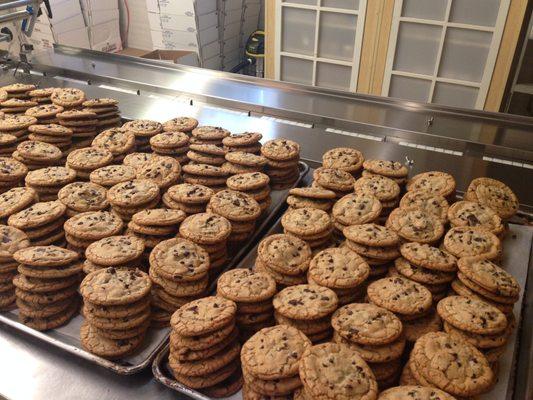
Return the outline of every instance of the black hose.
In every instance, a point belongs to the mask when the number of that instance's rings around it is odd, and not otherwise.
[[[240,71],[247,66],[252,64],[252,60],[249,58],[247,58],[235,66],[229,71],[232,73],[236,73]]]

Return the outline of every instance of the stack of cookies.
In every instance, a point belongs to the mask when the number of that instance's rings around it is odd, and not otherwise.
[[[63,187],[57,194],[59,201],[67,207],[66,216],[71,217],[80,213],[91,211],[101,211],[107,209],[109,205],[106,196],[107,191],[104,187],[88,182],[73,182]]]
[[[259,244],[255,266],[255,270],[259,272],[264,272],[272,276],[280,288],[307,283],[307,273],[312,255],[311,249],[305,241],[295,236],[286,234],[275,234],[265,237]]]
[[[0,157],[0,193],[4,193],[14,187],[21,186],[25,177],[28,172],[28,168],[22,163],[12,158],[8,157]]]
[[[222,140],[226,137],[230,136],[230,132],[225,129],[220,127],[206,126],[200,126],[202,127],[197,127],[192,130],[191,133],[192,136],[190,142],[192,144],[209,144],[218,146],[222,147]]]
[[[287,204],[292,208],[314,208],[328,212],[330,211],[333,206],[336,196],[335,192],[325,189],[309,187],[305,187],[301,188],[296,188],[290,189],[287,199]]]
[[[158,185],[150,179],[136,179],[119,183],[110,188],[107,193],[107,199],[111,205],[112,210],[118,214],[125,222],[129,221],[133,215],[142,210],[156,208],[160,200],[160,191]]]
[[[181,165],[186,164],[189,160],[186,154],[189,150],[189,137],[185,132],[171,131],[169,132],[163,132],[151,137],[150,140],[150,145],[152,150],[155,154],[174,157]]]
[[[351,303],[363,301],[366,291],[366,286],[365,282],[369,275],[370,269],[367,263],[359,256],[348,248],[329,248],[321,251],[314,256],[310,263],[309,270],[307,275],[309,284],[323,286],[333,290],[337,295],[340,306]]]
[[[232,134],[226,137],[222,140],[223,148],[228,152],[238,151],[248,153],[259,155],[261,150],[261,145],[260,141],[262,137],[262,134],[253,132],[246,132],[241,134]]]
[[[323,154],[322,159],[322,166],[326,168],[340,169],[351,174],[355,177],[359,175],[364,161],[364,155],[358,150],[353,148],[341,147],[332,149]]]
[[[331,338],[332,331],[331,324],[331,316],[338,307],[338,298],[334,291],[326,287],[315,285],[301,284],[303,285],[296,285],[285,288],[275,295],[273,299],[273,304],[275,311],[274,315],[278,324],[291,326],[297,328],[307,336],[311,342],[315,343],[327,341]]]
[[[520,289],[519,284],[513,276],[492,262],[483,258],[471,257],[460,258],[457,264],[459,268],[457,275],[457,279],[452,282],[452,288],[454,292],[460,295],[484,301],[508,315],[512,313],[514,303],[518,301]]]
[[[47,104],[43,105],[40,105],[30,108],[25,111],[25,115],[31,116],[37,118],[37,123],[43,125],[51,124],[55,124],[59,121],[56,117],[57,114],[63,112],[64,108],[60,106],[52,104]]]
[[[494,386],[496,378],[486,358],[478,349],[467,342],[443,332],[434,332],[423,335],[415,344],[407,367],[416,385],[435,387],[459,398],[472,398],[487,392]],[[456,371],[456,373],[442,373],[440,368],[435,369],[436,362],[446,364],[446,371]]]
[[[91,145],[90,144],[97,133],[97,125],[98,121],[96,117],[96,114],[90,111],[84,111],[75,109],[77,110],[68,110],[57,114],[56,116],[59,121],[59,124],[72,130],[73,148],[80,148]]]
[[[34,189],[27,187],[15,187],[1,194],[0,195],[0,221],[5,222],[9,216],[18,212],[30,206],[39,200],[38,194]]]
[[[227,171],[220,167],[206,164],[194,164],[190,163],[182,167],[184,173],[183,180],[186,183],[204,185],[216,191],[224,190],[226,187],[226,180],[228,175]]]
[[[443,196],[423,190],[417,190],[405,193],[402,197],[399,204],[399,208],[406,209],[417,209],[426,213],[434,216],[440,220],[445,225],[448,221],[449,203]]]
[[[412,177],[408,182],[406,186],[407,191],[422,190],[432,192],[430,193],[438,194],[446,198],[449,203],[453,203],[455,200],[455,196],[456,182],[452,175],[439,171],[431,171],[418,174]]]
[[[64,324],[78,312],[79,301],[76,291],[77,286],[80,281],[82,266],[77,253],[60,247],[52,246],[35,246],[19,250],[12,255],[19,264],[18,269],[19,274],[15,278],[13,282],[16,287],[17,305],[19,309],[19,321],[36,330],[43,331],[56,328]],[[47,301],[43,302],[44,297]]]
[[[455,257],[444,251],[428,245],[415,242],[403,244],[400,248],[401,256],[394,261],[394,267],[389,268],[389,274],[394,275],[399,275],[424,285],[432,294],[434,303],[445,297],[449,289],[449,284],[455,279],[455,272],[457,269]]]
[[[29,99],[30,97],[29,92],[36,89],[36,86],[32,84],[18,83],[8,85],[0,87],[0,90],[7,94],[6,99],[8,98]]]
[[[365,192],[374,195],[381,203],[382,208],[379,220],[380,224],[384,222],[392,211],[397,207],[400,199],[400,187],[396,182],[389,178],[379,175],[374,175],[370,176],[364,176],[356,181],[354,185],[354,191],[357,193]]]
[[[69,249],[77,252],[83,256],[87,247],[94,242],[109,236],[120,234],[123,228],[123,223],[121,219],[113,213],[105,211],[91,211],[78,214],[66,220],[64,225],[65,237]]]
[[[117,184],[135,179],[136,175],[136,171],[133,167],[125,165],[110,165],[98,168],[90,173],[89,178],[91,182],[99,185],[104,187],[108,189]]]
[[[280,138],[266,142],[261,148],[261,155],[267,159],[267,166],[265,170],[266,174],[271,178],[271,187],[275,190],[282,189],[293,186],[299,177],[299,172],[300,147],[298,143],[287,139]]]
[[[166,156],[159,156],[145,163],[141,167],[137,169],[137,179],[149,179],[158,185],[161,190],[163,190],[178,182],[181,176],[181,167],[178,161],[172,157]]]
[[[269,274],[246,269],[238,268],[226,272],[220,276],[217,282],[217,295],[236,302],[237,307],[236,320],[241,336],[241,342],[245,341],[259,330],[265,327],[274,325],[272,298],[276,292],[276,282]]]
[[[367,177],[378,175],[391,179],[397,183],[402,189],[407,182],[408,176],[409,171],[407,167],[399,162],[395,161],[373,159],[364,161],[363,165],[363,169],[362,176]]]
[[[39,104],[50,104],[51,102],[51,96],[55,88],[50,87],[52,88],[42,88],[31,90],[26,94],[30,97],[30,100],[38,103]]]
[[[166,132],[181,132],[185,133],[189,136],[191,135],[191,131],[198,126],[198,122],[196,119],[189,117],[175,117],[163,123],[163,130]]]
[[[430,244],[438,242],[443,235],[445,230],[442,222],[434,215],[418,209],[407,209],[397,208],[392,211],[388,217],[385,226],[396,232],[402,241],[411,242],[426,243]]]
[[[207,396],[212,397],[226,397],[240,390],[242,383],[242,378],[239,360],[241,347],[238,341],[238,330],[235,325],[236,306],[234,302],[220,297],[212,296],[190,302],[179,309],[172,315],[170,341],[169,367],[177,381],[190,388],[199,390]]]
[[[302,385],[299,375],[299,363],[302,356],[311,346],[310,340],[298,329],[285,325],[279,325],[262,329],[253,336],[243,345],[241,353],[241,360],[244,379],[243,399],[280,398],[292,398],[295,391],[299,389]]]
[[[27,235],[30,240],[32,245],[37,246],[42,246],[55,244],[60,245],[64,245],[64,229],[63,231],[64,216],[66,212],[66,206],[58,201],[51,201],[49,202],[42,202],[36,203],[15,214],[11,215],[8,219],[8,225],[12,226],[23,231]]]
[[[225,264],[228,258],[227,245],[227,241],[231,233],[232,226],[229,220],[222,216],[208,212],[191,215],[180,224],[179,233],[182,237],[191,241],[199,245],[208,252],[210,260],[210,276],[217,276],[219,271]]]
[[[28,130],[31,133],[28,135],[28,139],[48,143],[54,145],[64,152],[70,148],[72,144],[72,137],[73,133],[72,129],[56,124],[51,124],[41,125],[37,124],[29,127]]]
[[[442,243],[442,247],[449,253],[458,258],[467,257],[476,257],[491,260],[495,260],[500,258],[502,254],[502,244],[496,235],[489,231],[478,227],[457,227],[449,229],[446,234]]]
[[[380,201],[372,194],[367,192],[358,192],[349,194],[343,197],[336,202],[332,210],[332,217],[335,230],[337,236],[342,237],[342,232],[347,226],[364,224],[376,221],[380,215],[382,208]]]
[[[15,160],[19,161],[26,165],[30,171],[31,171],[49,166],[54,166],[59,164],[63,154],[59,148],[52,144],[38,141],[29,140],[20,143],[12,156]]]
[[[396,315],[386,309],[373,304],[363,303],[358,304],[354,303],[345,306],[337,310],[331,320],[334,331],[334,342],[347,346],[352,350],[358,353],[368,364],[381,390],[387,387],[394,386],[401,372],[401,357],[405,348],[406,342],[403,332],[402,322]]]
[[[159,243],[164,240],[172,238],[176,236],[180,223],[185,219],[186,215],[183,211],[163,208],[143,210],[133,215],[131,220],[128,224],[128,232],[143,239],[145,242],[147,253]]]
[[[502,220],[506,221],[516,214],[519,208],[519,202],[514,192],[506,185],[503,182],[489,178],[483,177],[474,179],[469,185],[464,197],[464,200],[472,201],[488,207],[495,211],[499,215]]]
[[[4,225],[0,225],[0,311],[6,311],[14,308],[16,299],[15,292],[15,287],[13,283],[13,279],[17,274],[18,263],[13,259],[13,253],[21,249],[26,248],[31,245],[26,235],[21,231],[15,228]]]
[[[80,292],[84,300],[83,313],[85,319],[80,330],[81,345],[88,351],[101,357],[111,359],[121,358],[134,352],[142,343],[150,323],[150,292],[152,284],[147,274],[139,270],[119,269],[109,267],[91,273],[85,277],[80,286]]]
[[[107,165],[111,163],[113,159],[113,155],[110,151],[103,148],[89,147],[83,147],[85,148],[76,149],[69,153],[67,157],[65,166],[74,170],[79,180],[89,180],[90,173],[96,169]]]
[[[189,215],[198,213],[202,213],[206,211],[206,207],[214,192],[206,186],[195,184],[184,183],[172,186],[171,186],[162,197],[163,202],[168,208],[181,210]]]
[[[244,173],[231,176],[227,179],[226,184],[229,189],[236,191],[242,192],[248,195],[258,202],[260,208],[263,214],[269,209],[271,202],[271,198],[270,194],[271,192],[269,184],[270,178],[266,174],[259,172],[252,172],[250,173]]]
[[[354,191],[354,185],[355,179],[350,173],[340,169],[320,167],[313,172],[313,180],[312,187],[330,190],[336,194],[336,198],[341,198]]]
[[[378,386],[373,372],[358,351],[343,345],[332,343],[325,343],[310,348],[305,351],[299,363],[299,374],[304,386],[295,394],[294,399],[314,399],[331,398],[362,399],[371,400],[377,398]]]
[[[149,120],[134,120],[126,123],[122,126],[122,128],[134,134],[136,139],[137,151],[142,152],[146,151],[150,151],[150,138],[162,132],[163,130],[161,123],[155,121]]]
[[[14,98],[12,98],[0,102],[0,111],[5,114],[14,115],[19,115],[24,114],[29,109],[38,105],[39,104],[30,100]]]
[[[203,296],[208,285],[209,255],[203,248],[188,240],[181,238],[176,238],[163,241],[156,245],[150,254],[149,261],[150,265],[149,274],[153,282],[152,295],[152,305],[159,309],[161,314],[166,313],[168,317],[166,327],[170,320],[170,316],[178,309],[193,300]]]
[[[115,127],[101,131],[92,141],[91,145],[94,147],[100,147],[108,150],[113,154],[113,163],[118,163],[122,162],[125,156],[133,151],[135,146],[135,135],[131,132],[127,131],[122,128]]]
[[[225,161],[225,157],[226,151],[221,147],[217,145],[213,144],[190,144],[189,150],[186,154],[187,158],[192,162],[200,164],[204,164],[216,166],[221,166]]]
[[[37,119],[34,117],[23,115],[14,115],[9,118],[5,119],[0,119],[0,133],[7,134],[17,137],[17,143],[24,141],[28,136],[28,128],[32,125],[37,124]]]
[[[330,216],[327,212],[313,208],[301,208],[297,209],[290,209],[282,216],[281,223],[285,232],[293,235],[307,242],[313,250],[326,247],[330,244],[333,227]]]
[[[238,243],[246,240],[255,230],[255,223],[261,213],[261,209],[258,203],[250,196],[241,192],[230,190],[223,190],[213,195],[210,200],[206,209],[208,211],[222,216],[231,222],[231,234],[227,240],[231,243]]]
[[[127,269],[131,270],[140,269],[146,269],[143,263],[143,253],[145,249],[145,245],[143,241],[137,237],[124,235],[115,235],[102,238],[88,245],[85,251],[85,259],[83,270],[86,274],[109,267],[113,267],[117,269]]]
[[[449,207],[447,214],[451,227],[457,227],[461,226],[472,227],[479,227],[489,231],[501,238],[503,235],[505,229],[502,220],[496,212],[491,208],[476,202],[466,201],[458,201]]]
[[[118,101],[110,98],[100,98],[84,101],[82,105],[85,111],[89,111],[95,113],[96,115],[98,130],[101,131],[120,126],[121,122],[120,111],[118,107]]]
[[[55,88],[50,96],[52,103],[63,107],[67,110],[74,109],[82,105],[86,98],[85,94],[82,90],[74,88]]]
[[[38,194],[40,201],[48,201],[57,200],[58,192],[66,185],[74,182],[76,178],[76,174],[74,170],[60,166],[54,166],[30,171],[26,176],[25,181],[26,187],[33,189]]]
[[[17,137],[11,134],[7,133],[0,133],[0,156],[4,156],[11,157],[13,152],[16,150],[16,146],[19,141]]]
[[[246,173],[259,172],[263,171],[265,164],[266,166],[267,161],[265,157],[251,153],[247,153],[239,151],[234,151],[232,152],[228,152],[225,156],[226,161],[223,165],[223,168],[227,170],[231,174],[241,174]]]

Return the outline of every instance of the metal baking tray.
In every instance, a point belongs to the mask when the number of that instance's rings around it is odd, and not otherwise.
[[[522,318],[523,297],[527,279],[529,260],[531,255],[533,240],[533,227],[510,224],[508,233],[504,241],[504,255],[502,265],[506,270],[516,277],[521,287],[520,300],[514,305],[514,313],[518,322],[517,327],[510,338],[505,352],[499,361],[500,365],[499,369],[498,380],[493,390],[482,396],[486,400],[498,400],[511,399],[514,388],[516,362],[519,346],[517,338],[521,328]],[[155,357],[152,368],[155,379],[170,389],[197,400],[211,400],[211,398],[176,381],[173,377],[168,365],[169,345],[167,344]],[[236,267],[241,268],[253,268],[257,253],[257,244]],[[281,219],[276,222],[268,231],[265,236],[282,232]],[[227,399],[233,400],[242,400],[242,393],[238,392]]]
[[[142,345],[135,353],[122,359],[111,361],[95,355],[83,349],[79,337],[80,327],[84,318],[79,314],[67,324],[61,327],[44,332],[38,331],[28,327],[18,321],[18,310],[4,312],[0,312],[0,322],[10,326],[19,331],[30,335],[36,338],[103,367],[121,375],[128,375],[136,373],[148,367],[158,352],[164,347],[169,335],[169,328],[150,328]],[[234,268],[254,245],[261,234],[267,229],[284,205],[289,189],[283,190],[272,190],[271,195],[272,202],[269,209],[259,221],[255,231],[230,259],[223,271]],[[303,162],[299,163],[300,174],[298,180],[294,183],[293,187],[297,186],[309,170],[309,166]],[[216,281],[209,286],[211,292],[216,285]]]

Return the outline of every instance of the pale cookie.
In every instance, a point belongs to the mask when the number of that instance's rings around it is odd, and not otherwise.
[[[73,88],[55,88],[50,97],[51,101],[55,104],[65,107],[73,107],[81,105],[86,99],[85,94],[82,90],[77,89]]]
[[[229,131],[220,127],[206,126],[201,126],[192,130],[191,134],[195,138],[202,140],[221,140],[226,137],[230,135]]]
[[[264,143],[261,149],[261,154],[266,158],[278,161],[282,161],[291,160],[299,156],[300,148],[299,144],[291,140],[281,138],[268,141]]]
[[[407,241],[423,243],[433,243],[439,240],[444,233],[444,227],[441,221],[432,215],[418,210],[405,209],[397,208],[391,212],[386,222],[386,226],[394,231],[403,239]]]
[[[124,124],[122,128],[133,133],[135,136],[144,137],[148,137],[153,136],[159,133],[163,130],[162,124],[158,122],[150,120],[134,120],[128,122]]]
[[[339,169],[343,170],[347,172],[353,173],[361,169],[364,159],[363,154],[359,150],[352,148],[344,147],[340,147],[329,150],[323,154],[322,159],[322,165],[327,168],[332,168]]]

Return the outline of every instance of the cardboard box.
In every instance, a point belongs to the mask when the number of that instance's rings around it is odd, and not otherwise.
[[[222,59],[220,56],[216,56],[209,59],[203,61],[202,66],[204,68],[210,69],[219,70],[222,68]]]
[[[115,20],[119,20],[119,12],[118,7],[117,9],[103,10],[99,10],[83,9],[83,15],[87,26],[96,25],[110,21]]]
[[[234,37],[226,40],[223,43],[224,54],[234,51],[240,48],[241,44],[241,35],[238,35]]]
[[[167,50],[156,50],[145,54],[141,56],[143,58],[159,60],[172,63],[193,66],[199,66],[199,62],[197,53],[193,51]]]
[[[80,3],[83,10],[99,11],[110,10],[118,9],[118,0],[80,0]]]
[[[194,32],[199,31],[213,27],[218,26],[218,14],[217,12],[195,17],[183,15],[164,14],[150,13],[149,11],[148,16],[150,27],[153,31],[158,29],[162,30],[167,29],[173,30]]]
[[[241,21],[225,26],[223,31],[222,40],[225,41],[240,34],[241,32]]]
[[[119,20],[114,20],[92,26],[89,29],[90,48],[94,50],[106,52],[116,52],[122,50],[122,43],[120,35]]]
[[[225,12],[224,21],[224,25],[226,26],[231,24],[240,22],[243,18],[244,14],[242,9],[238,9],[236,10],[226,10]]]
[[[88,28],[82,28],[67,32],[56,34],[56,39],[57,43],[70,46],[90,49],[90,45]]]
[[[152,30],[151,33],[153,42],[161,43],[166,42],[200,47],[218,40],[218,27],[214,27],[198,32],[193,32],[170,30]]]
[[[86,26],[85,21],[81,13],[77,15],[64,20],[58,21],[53,21],[52,25],[52,29],[55,35],[79,29],[85,28]]]
[[[79,1],[65,0],[51,0],[50,3],[51,4],[52,16],[50,22],[52,25],[59,22],[76,16],[81,14],[81,7]]]
[[[242,10],[243,6],[244,6],[245,0],[223,0],[222,6],[224,7],[225,11],[232,10]]]
[[[217,9],[217,1],[215,0],[146,0],[147,8],[148,12],[157,13],[191,16],[209,14],[215,12]]]
[[[51,33],[47,34],[38,32],[39,31],[34,31],[31,37],[23,36],[26,38],[26,42],[33,45],[35,49],[44,50],[52,49],[55,42],[55,39]]]

